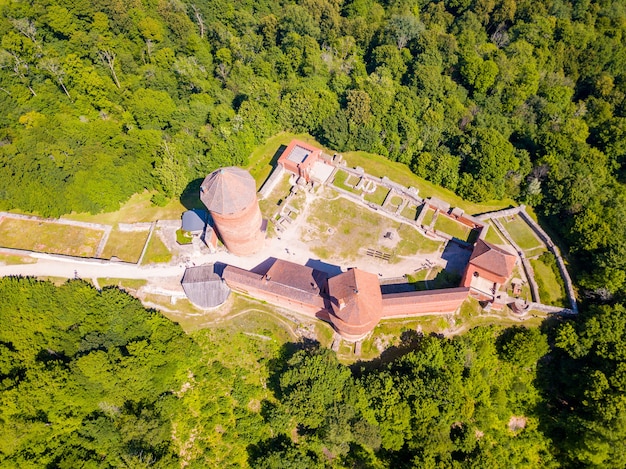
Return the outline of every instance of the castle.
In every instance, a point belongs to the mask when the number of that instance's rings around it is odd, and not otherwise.
[[[503,305],[494,300],[498,289],[510,278],[517,259],[513,253],[479,238],[475,243],[459,287],[434,290],[391,293],[383,292],[377,275],[353,267],[335,276],[311,267],[272,257],[262,266],[249,271],[232,265],[216,264],[188,268],[181,283],[190,301],[202,308],[217,307],[225,301],[230,289],[308,316],[329,322],[340,336],[349,341],[358,341],[371,332],[381,319],[416,316],[437,313],[454,313],[470,295],[478,299],[491,301],[494,307]],[[245,170],[233,166],[216,170],[205,178],[200,190],[200,198],[210,212],[214,227],[226,248],[237,256],[248,256],[264,249],[265,224],[261,217],[254,180]],[[284,169],[307,181],[316,173],[328,172],[325,168],[321,168],[320,151],[303,142],[293,141],[278,160],[278,164]]]

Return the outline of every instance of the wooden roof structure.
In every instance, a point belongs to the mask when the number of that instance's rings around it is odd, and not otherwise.
[[[222,279],[215,271],[214,264],[208,264],[200,266],[190,267],[185,270],[181,283],[186,295],[191,302],[201,308],[205,309],[217,307],[225,302],[229,295],[231,290]]]
[[[256,195],[256,182],[246,170],[238,167],[226,167],[217,170],[208,175],[201,184],[200,191],[200,198],[209,211],[221,214],[231,214],[240,212],[247,208],[252,204],[257,202]]]

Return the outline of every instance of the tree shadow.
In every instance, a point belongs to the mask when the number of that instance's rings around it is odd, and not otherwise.
[[[190,182],[186,187],[180,197],[180,202],[187,210],[196,209],[206,210],[205,206],[200,199],[200,187],[204,179],[205,178],[197,178]]]

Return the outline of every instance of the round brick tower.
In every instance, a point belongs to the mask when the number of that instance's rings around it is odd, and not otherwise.
[[[228,250],[235,255],[244,256],[251,255],[259,251],[263,246],[265,234],[261,229],[262,225],[262,218],[256,194],[256,185],[254,180],[248,172],[238,167],[227,167],[216,170],[207,176],[200,187],[200,198],[211,214],[216,229],[222,241]]]

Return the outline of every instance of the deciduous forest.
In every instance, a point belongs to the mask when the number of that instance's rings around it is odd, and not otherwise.
[[[626,4],[621,0],[418,0],[150,1],[0,1],[0,209],[17,209],[46,216],[115,210],[134,193],[153,189],[155,205],[180,196],[189,183],[220,166],[245,164],[253,148],[281,130],[310,133],[334,151],[365,150],[408,165],[413,172],[474,202],[510,197],[533,208],[567,254],[583,306],[577,319],[547,321],[541,329],[480,328],[454,339],[406,335],[401,345],[374,362],[342,366],[332,352],[307,344],[283,344],[216,329],[189,334],[117,289],[97,290],[77,280],[60,287],[28,279],[0,279],[0,464],[4,467],[308,467],[626,467],[626,457],[626,281]]]
[[[115,288],[97,289],[78,279],[59,286],[30,279],[4,278],[0,280],[0,424],[0,466],[5,467],[192,467],[326,468],[338,467],[388,468],[411,467],[589,467],[618,468],[626,465],[624,413],[626,311],[620,306],[590,308],[576,321],[549,321],[540,329],[482,327],[450,340],[406,332],[401,343],[372,362],[358,362],[350,367],[339,363],[334,353],[311,342],[296,344],[250,337],[243,332],[218,329],[202,330],[189,335],[155,311],[146,311],[138,300]]]

